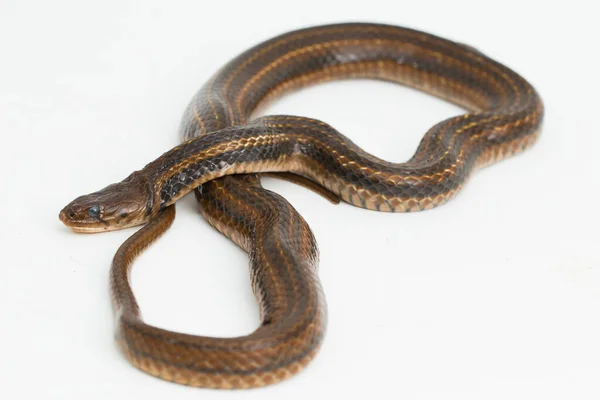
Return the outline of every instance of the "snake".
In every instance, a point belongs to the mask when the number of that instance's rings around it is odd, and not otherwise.
[[[385,212],[412,212],[434,208],[454,198],[476,170],[530,148],[540,135],[544,111],[542,100],[532,85],[517,73],[470,46],[413,29],[373,23],[344,23],[306,28],[279,35],[245,51],[218,70],[196,94],[185,111],[180,128],[182,143],[121,180],[95,192],[77,197],[59,212],[60,220],[75,232],[94,233],[145,225],[121,246],[114,257],[110,279],[118,342],[128,359],[138,368],[157,377],[187,385],[212,388],[252,388],[279,382],[302,370],[316,356],[325,335],[326,305],[317,274],[318,250],[314,236],[300,214],[280,196],[261,187],[259,174],[271,173],[311,188],[334,202],[340,200],[361,208]],[[165,232],[175,217],[174,202],[194,190],[202,213],[212,225],[249,253],[253,289],[261,309],[261,325],[250,335],[231,338],[215,338],[173,332],[145,324],[131,288],[129,273],[135,256]],[[426,132],[411,159],[401,163],[388,162],[366,152],[329,124],[312,118],[289,115],[256,116],[265,105],[287,93],[322,82],[344,79],[377,79],[411,87],[461,106],[467,112],[439,122]]]

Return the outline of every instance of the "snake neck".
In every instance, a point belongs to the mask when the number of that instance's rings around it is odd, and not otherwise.
[[[258,172],[293,171],[291,159],[303,150],[299,145],[296,132],[268,123],[273,118],[261,118],[241,127],[233,127],[189,140],[165,153],[140,171],[149,184],[148,215],[153,216],[195,188],[208,181],[227,175]]]

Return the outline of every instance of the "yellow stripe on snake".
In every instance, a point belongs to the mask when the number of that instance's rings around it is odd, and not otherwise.
[[[215,74],[195,96],[185,113],[181,128],[183,143],[122,180],[101,190],[75,199],[60,212],[60,219],[76,232],[100,232],[146,224],[117,251],[111,271],[111,288],[117,320],[118,342],[133,365],[160,378],[188,385],[215,388],[250,388],[278,382],[301,370],[316,355],[325,334],[326,314],[324,298],[317,276],[318,247],[307,224],[284,198],[262,188],[257,173],[275,173],[303,184],[334,200],[339,199],[356,206],[379,211],[400,212],[424,210],[440,205],[452,198],[476,169],[524,150],[536,141],[543,118],[543,104],[533,87],[518,74],[470,47],[418,31],[393,26],[355,23],[315,27],[287,33],[258,45],[236,57]],[[129,282],[129,272],[134,257],[168,228],[175,215],[174,202],[195,188],[202,212],[209,222],[250,254],[253,289],[261,307],[261,325],[252,335],[235,338],[217,338],[180,334],[144,324]],[[416,88],[467,108],[468,113],[439,122],[426,133],[412,158],[404,163],[390,163],[368,154],[325,122],[299,116],[268,116],[251,119],[259,106],[295,89],[325,81],[357,78],[381,79]]]

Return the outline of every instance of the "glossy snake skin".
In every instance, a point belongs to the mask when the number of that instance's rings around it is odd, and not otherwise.
[[[240,174],[271,172],[290,172],[299,176],[302,183],[330,193],[355,206],[381,211],[400,212],[423,210],[442,204],[455,196],[475,169],[524,150],[537,139],[543,116],[543,104],[533,87],[519,75],[470,47],[410,29],[374,24],[341,24],[306,29],[288,33],[259,44],[232,60],[213,76],[192,100],[182,120],[182,137],[185,142],[121,181],[97,192],[77,198],[61,212],[61,219],[75,231],[94,232],[148,223],[118,250],[110,276],[117,318],[119,344],[136,367],[164,379],[195,386],[218,388],[249,388],[277,382],[297,372],[311,360],[322,342],[325,326],[325,304],[316,273],[317,250],[314,238],[305,222],[282,197],[261,188],[257,176]],[[128,281],[128,272],[135,255],[167,229],[174,216],[174,202],[195,188],[204,215],[217,228],[250,253],[253,286],[262,311],[262,323],[255,332],[247,337],[224,339],[179,334],[144,325]],[[354,78],[380,79],[414,87],[465,107],[470,112],[438,123],[426,133],[413,157],[405,163],[389,163],[366,153],[325,122],[297,116],[268,116],[250,119],[259,106],[287,92],[319,82]]]

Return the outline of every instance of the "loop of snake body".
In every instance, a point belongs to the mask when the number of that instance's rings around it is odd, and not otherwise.
[[[476,169],[524,150],[536,141],[543,118],[543,103],[532,86],[518,74],[471,47],[411,29],[385,25],[356,23],[314,27],[287,33],[260,44],[238,56],[216,73],[192,100],[185,113],[181,127],[183,143],[120,182],[74,200],[61,211],[60,219],[76,232],[99,232],[147,224],[120,247],[111,270],[111,287],[117,319],[118,342],[136,367],[161,378],[194,386],[217,388],[250,388],[275,383],[302,369],[315,355],[323,339],[325,327],[325,304],[316,272],[318,254],[315,239],[303,218],[281,197],[262,188],[257,175],[238,175],[270,172],[295,174],[297,181],[334,199],[338,198],[356,206],[379,211],[404,212],[429,209],[450,200]],[[195,188],[202,212],[208,221],[250,254],[253,288],[261,307],[261,325],[252,335],[235,338],[214,338],[179,334],[144,324],[129,282],[129,270],[135,256],[168,228],[175,215],[174,202]],[[405,163],[390,163],[369,155],[325,122],[297,116],[269,116],[251,119],[258,106],[287,92],[319,82],[355,78],[383,79],[419,89],[465,107],[470,112],[440,122],[426,133],[413,157]]]

